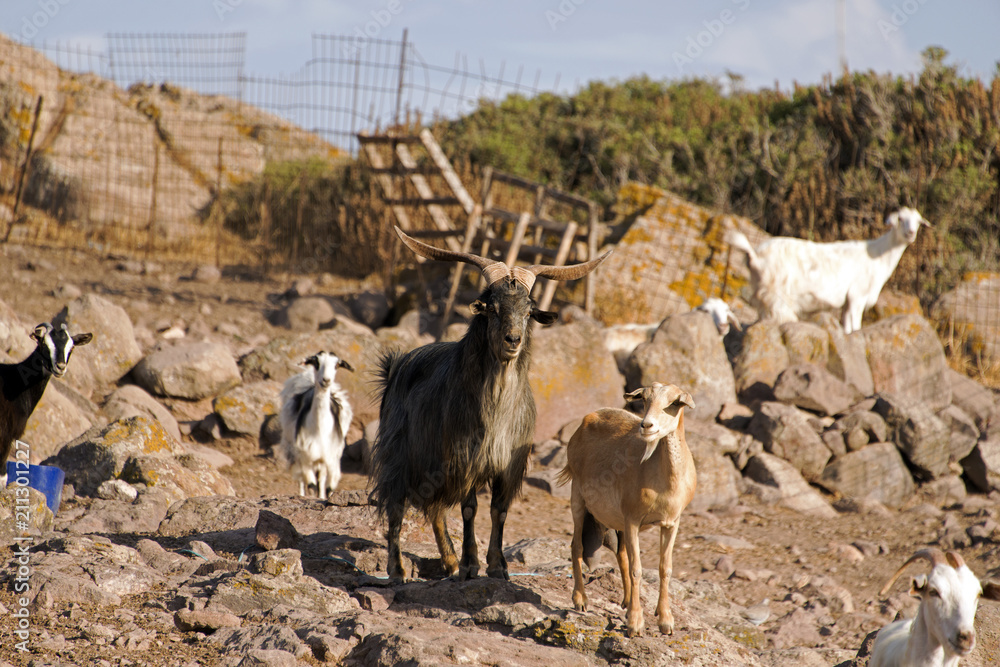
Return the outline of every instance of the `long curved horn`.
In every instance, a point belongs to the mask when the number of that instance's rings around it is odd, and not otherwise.
[[[880,596],[885,596],[908,565],[919,559],[927,559],[931,564],[932,568],[946,563],[946,555],[938,548],[932,547],[917,551],[904,563],[900,567],[879,593]]]
[[[596,268],[613,252],[613,248],[600,256],[587,262],[568,266],[534,265],[524,268],[515,266],[511,270],[511,275],[530,292],[537,277],[543,277],[561,281],[574,280],[582,277]]]
[[[966,565],[961,555],[957,552],[952,550],[945,551],[945,556],[948,562],[953,568],[958,569]]]
[[[477,255],[438,248],[418,241],[405,233],[396,225],[394,228],[401,241],[413,252],[428,259],[444,261],[457,261],[474,265],[480,269],[489,286],[501,279],[511,275],[510,269],[502,262],[481,257]]]

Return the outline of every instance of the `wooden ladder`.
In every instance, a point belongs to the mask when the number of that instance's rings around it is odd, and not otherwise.
[[[486,256],[493,249],[506,252],[505,261],[511,265],[518,259],[531,264],[549,263],[555,266],[564,266],[573,254],[576,262],[584,262],[596,257],[599,239],[599,225],[597,205],[590,200],[487,167],[484,173],[482,201],[482,245],[480,254]],[[517,212],[494,205],[494,184],[504,184],[531,194],[534,200],[533,210]],[[583,212],[584,222],[555,220],[549,213],[549,204],[554,201]],[[542,278],[539,282],[543,287],[537,304],[541,310],[549,309],[559,282]],[[593,310],[594,293],[592,274],[587,274],[585,281],[584,309],[589,315]]]
[[[430,131],[425,128],[417,135],[388,133],[382,134],[358,133],[358,140],[381,188],[383,201],[389,205],[400,227],[410,235],[419,238],[442,238],[452,251],[462,251],[462,238],[467,236],[468,224],[457,228],[445,207],[459,206],[471,224],[477,207]],[[409,214],[408,207],[424,207],[427,211],[436,230],[416,230]],[[435,193],[427,176],[434,173],[439,174],[448,187],[449,193],[442,195]],[[409,148],[421,144],[431,160],[421,166]],[[408,180],[417,196],[404,196],[405,186],[403,178]],[[388,159],[379,147],[390,148]]]

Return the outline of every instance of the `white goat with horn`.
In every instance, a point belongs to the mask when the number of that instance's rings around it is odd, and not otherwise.
[[[969,655],[977,644],[974,623],[979,597],[1000,602],[1000,584],[989,582],[981,583],[956,551],[943,552],[935,547],[916,551],[896,572],[879,594],[885,596],[908,565],[920,559],[926,559],[932,566],[929,574],[913,577],[909,594],[921,599],[915,618],[896,621],[879,630],[868,667],[957,667],[961,658]]]

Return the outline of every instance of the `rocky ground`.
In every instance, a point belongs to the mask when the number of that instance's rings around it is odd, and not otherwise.
[[[827,496],[837,511],[820,516],[792,511],[741,478],[738,497],[720,509],[692,511],[682,519],[671,587],[676,629],[671,637],[658,634],[654,619],[657,535],[642,533],[647,629],[643,638],[625,639],[619,577],[609,552],[589,577],[590,611],[572,611],[568,552],[572,525],[566,488],[546,484],[559,464],[559,443],[539,444],[531,480],[511,509],[505,534],[512,574],[510,583],[483,578],[463,583],[438,579],[433,536],[418,515],[404,524],[403,545],[418,580],[393,587],[385,578],[384,528],[365,500],[366,479],[355,448],[338,492],[330,502],[297,498],[290,475],[258,438],[259,416],[225,419],[226,376],[211,394],[158,399],[169,415],[153,420],[154,406],[115,423],[107,396],[121,389],[94,364],[93,375],[60,386],[95,428],[62,449],[59,462],[68,467],[92,451],[106,452],[113,475],[90,464],[73,471],[61,511],[33,537],[30,561],[27,654],[15,649],[20,597],[15,547],[0,552],[5,567],[0,573],[0,657],[11,664],[64,665],[540,664],[834,665],[852,658],[868,633],[916,607],[901,581],[885,600],[877,592],[914,549],[927,545],[955,547],[978,575],[1000,577],[1000,494],[969,493],[954,481],[924,486],[898,507]],[[245,388],[264,393],[280,385],[272,342],[289,333],[270,318],[285,305],[292,277],[261,279],[227,271],[221,278],[192,266],[122,261],[86,252],[5,246],[0,295],[25,328],[52,318],[80,294],[95,294],[125,309],[142,355],[148,357],[173,337],[224,346],[239,360]],[[988,665],[1000,662],[1000,605],[982,604],[977,619],[979,646],[962,665]],[[359,292],[367,286],[329,279],[316,279],[316,291],[327,295]],[[480,552],[486,551],[488,512],[479,521]],[[242,396],[243,403],[261,405],[268,399]],[[454,511],[450,523],[454,535],[462,529]]]

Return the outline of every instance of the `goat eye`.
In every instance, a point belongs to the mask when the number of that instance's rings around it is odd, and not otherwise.
[[[931,597],[940,598],[940,593],[937,589],[931,588],[930,588],[928,592],[928,593]]]

